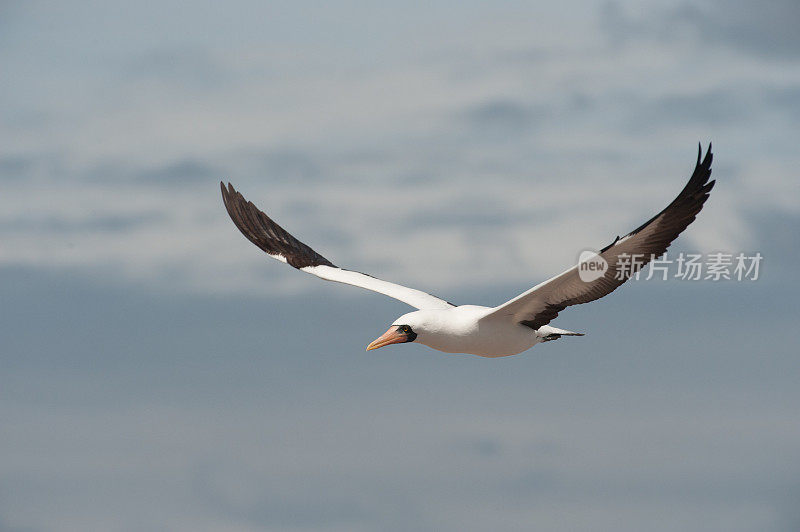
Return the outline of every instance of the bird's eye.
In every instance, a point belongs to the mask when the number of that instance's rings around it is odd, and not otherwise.
[[[412,330],[411,329],[408,325],[402,325],[400,328],[402,332],[407,333],[408,333]]]

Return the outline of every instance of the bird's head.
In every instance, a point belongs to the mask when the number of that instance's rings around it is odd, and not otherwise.
[[[417,311],[406,314],[395,320],[389,329],[381,336],[372,342],[366,347],[367,351],[376,349],[390,344],[412,342],[416,340],[420,334],[424,334],[426,330],[426,320],[424,315],[424,311]]]

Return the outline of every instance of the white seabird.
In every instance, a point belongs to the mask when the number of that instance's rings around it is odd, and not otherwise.
[[[695,169],[686,186],[666,208],[636,229],[602,249],[598,254],[607,264],[607,269],[596,278],[588,280],[578,272],[579,264],[498,306],[455,305],[425,292],[389,282],[358,272],[340,268],[291,235],[229,185],[221,184],[223,201],[232,220],[245,237],[273,258],[326,280],[357,286],[392,297],[418,309],[395,319],[388,331],[367,346],[370,350],[397,343],[416,342],[444,352],[473,354],[485,357],[502,357],[520,353],[539,343],[567,336],[583,335],[547,325],[566,307],[596,300],[610,293],[625,282],[629,276],[619,275],[622,266],[633,257],[642,257],[628,273],[633,273],[648,263],[652,258],[661,256],[682,231],[691,223],[702,208],[715,182],[710,180],[712,156],[710,144],[704,159],[700,148]]]

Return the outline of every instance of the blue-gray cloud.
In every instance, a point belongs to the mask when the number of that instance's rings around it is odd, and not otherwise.
[[[255,156],[259,164],[263,176],[276,181],[301,182],[321,179],[327,177],[319,161],[309,150],[293,149],[274,149],[266,151]]]
[[[490,137],[501,137],[520,134],[528,132],[546,117],[545,109],[506,99],[483,102],[463,111],[464,118],[474,131],[478,134]]]
[[[162,212],[150,212],[131,215],[112,215],[108,214],[90,215],[81,219],[75,219],[51,216],[35,217],[24,217],[9,219],[0,219],[0,233],[19,233],[28,234],[45,233],[49,234],[76,233],[98,231],[120,233],[132,230],[139,226],[163,222],[166,218]]]
[[[18,179],[29,175],[36,161],[35,158],[19,156],[10,156],[0,159],[0,179]]]
[[[740,123],[758,111],[742,95],[730,90],[717,89],[712,91],[702,93],[665,95],[633,106],[630,113],[634,128],[651,128],[658,124],[669,124],[676,125],[697,124],[704,125],[710,128],[717,128],[722,125]],[[628,105],[635,101],[635,97],[628,98]]]
[[[747,0],[713,0],[697,3],[684,3],[666,8],[653,8],[644,10],[646,16],[639,18],[632,16],[617,2],[607,2],[601,12],[601,25],[615,43],[623,43],[629,40],[654,39],[669,41],[684,39],[688,36],[704,43],[721,45],[770,58],[783,58],[794,59],[800,56],[800,36],[796,30],[800,21],[800,4],[792,0],[782,0],[761,4],[755,4]]]
[[[181,159],[162,166],[154,167],[142,170],[136,173],[135,179],[146,182],[153,182],[161,184],[174,185],[184,185],[193,183],[214,181],[220,179],[221,172],[214,166],[203,161],[195,159]],[[103,173],[102,168],[92,170],[93,174],[98,176]]]
[[[153,80],[186,86],[194,91],[219,87],[231,81],[233,75],[220,62],[215,60],[206,50],[195,48],[162,48],[142,54],[123,65],[124,72],[135,80]]]

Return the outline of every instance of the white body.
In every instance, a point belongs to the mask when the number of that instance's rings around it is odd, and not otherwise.
[[[464,353],[493,358],[514,355],[526,350],[543,341],[549,335],[575,333],[543,325],[538,330],[491,315],[495,309],[483,306],[465,305],[445,309],[422,310],[409,313],[395,320],[394,325],[409,325],[417,335],[414,343],[420,343],[437,350],[450,353]]]

